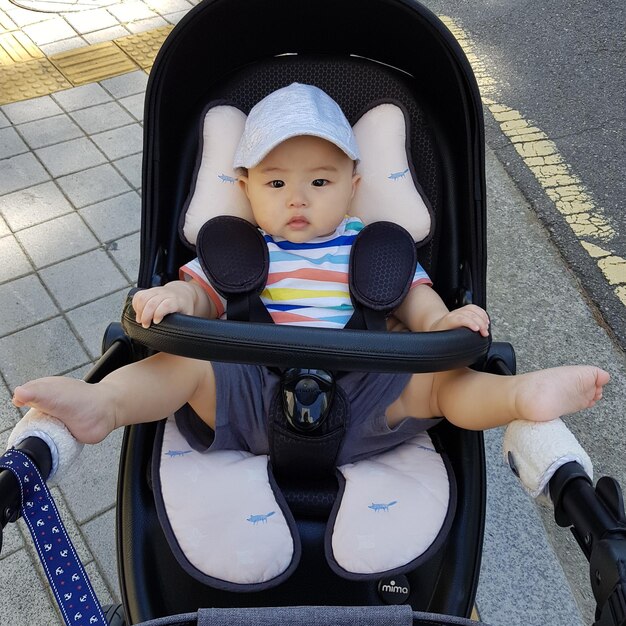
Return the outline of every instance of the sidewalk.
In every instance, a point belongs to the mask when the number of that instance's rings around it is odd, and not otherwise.
[[[60,374],[82,377],[98,357],[103,332],[109,322],[119,319],[121,305],[138,272],[143,99],[151,60],[171,28],[194,4],[183,0],[73,3],[31,2],[36,11],[22,9],[4,0],[0,0],[0,253],[0,444],[3,448],[10,430],[21,414],[10,404],[10,388],[33,377]],[[69,532],[103,603],[119,601],[114,540],[115,489],[121,431],[99,446],[87,448],[75,471],[54,493]],[[0,623],[21,626],[61,624],[25,527],[21,523],[5,529],[0,564]],[[40,12],[49,9],[68,9],[67,14]]]
[[[119,319],[121,306],[138,270],[143,99],[151,60],[167,32],[193,4],[184,0],[48,2],[65,10],[80,5],[88,9],[57,14],[21,9],[5,0],[0,0],[0,98],[0,148],[0,446],[21,414],[10,405],[11,388],[37,376],[65,374],[81,378],[100,354],[100,341],[108,323]],[[490,304],[496,340],[513,340],[520,356],[521,371],[577,358],[571,338],[582,338],[575,350],[585,351],[584,359],[610,369],[616,383],[604,409],[595,409],[584,418],[607,426],[625,394],[626,364],[588,308],[575,280],[552,248],[542,228],[492,153],[488,160],[490,211]],[[499,431],[488,434],[490,495],[483,575],[477,604],[485,621],[494,624],[576,626],[582,623],[574,597],[584,604],[586,572],[572,595],[561,563],[553,552],[539,513],[517,486],[499,458]],[[86,448],[76,468],[54,492],[71,536],[103,603],[119,601],[114,534],[117,457],[122,434],[118,431],[100,445]],[[0,624],[24,626],[61,624],[24,525],[7,527],[0,557]],[[591,432],[587,441],[604,471],[613,470],[618,459],[598,449]],[[535,262],[522,283],[518,278],[519,266],[530,258]],[[574,420],[575,433],[585,435],[584,422]],[[22,0],[40,9],[47,0]],[[570,560],[580,570],[578,559],[565,555],[567,572]],[[618,442],[620,435],[613,426],[608,435]],[[107,68],[104,75],[93,74],[94,67]],[[25,52],[16,52],[16,40]]]

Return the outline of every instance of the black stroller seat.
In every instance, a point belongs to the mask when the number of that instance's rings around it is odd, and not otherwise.
[[[320,23],[304,4],[277,3],[263,9],[252,2],[234,5],[260,21],[244,25],[239,49],[214,58],[214,48],[223,38],[217,27],[227,7],[220,2],[199,4],[179,25],[163,48],[155,64],[146,96],[142,253],[139,287],[147,287],[177,278],[178,268],[195,255],[179,236],[179,221],[197,173],[200,131],[207,103],[224,101],[246,111],[269,92],[293,82],[316,84],[337,100],[351,122],[375,102],[398,102],[407,112],[410,150],[415,176],[433,210],[435,229],[430,239],[418,249],[418,257],[450,307],[465,297],[484,305],[484,186],[481,108],[476,87],[460,49],[435,17],[418,5],[399,3],[353,5],[318,5],[315,9],[338,18],[330,29],[314,27]],[[327,515],[337,488],[331,479],[309,486],[286,480],[280,485],[295,516],[303,552],[299,567],[283,584],[260,594],[220,591],[198,582],[183,571],[170,550],[158,520],[152,497],[151,465],[156,426],[135,426],[126,433],[122,455],[118,516],[120,569],[124,602],[129,619],[136,621],[193,610],[200,606],[368,605],[408,601],[415,609],[463,615],[471,612],[480,562],[485,491],[482,436],[443,423],[430,432],[438,448],[448,456],[456,480],[458,505],[447,536],[429,560],[402,578],[362,582],[344,580],[330,570],[324,557],[323,541]],[[362,368],[376,370],[382,363],[373,338],[365,333],[360,340],[365,349],[357,357],[340,348],[317,356],[331,369]],[[245,349],[238,339],[220,343],[218,359],[238,361],[266,351],[274,334],[294,328],[255,328]],[[405,30],[408,20],[414,35],[402,42],[403,55],[373,38],[364,25],[397,23]],[[152,348],[181,353],[182,332],[171,344],[165,321],[154,341],[134,327],[129,313],[124,323],[131,335]],[[303,21],[310,33],[275,41],[259,38],[257,31]],[[269,365],[306,367],[311,357],[292,349],[272,350]],[[379,337],[391,359],[416,357],[415,350]],[[366,17],[360,26],[339,37],[340,26],[348,19],[350,7]],[[191,335],[183,353],[197,355],[213,342],[204,343]],[[183,58],[204,59],[202,79]],[[317,338],[316,329],[299,329],[299,339]],[[197,329],[211,321],[176,320]],[[397,365],[390,362],[382,367],[391,372]],[[310,36],[312,45],[302,44]]]

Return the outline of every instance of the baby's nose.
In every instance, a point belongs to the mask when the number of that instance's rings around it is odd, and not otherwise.
[[[307,205],[307,199],[306,195],[303,191],[299,190],[294,190],[289,199],[289,206],[294,207],[302,207]]]

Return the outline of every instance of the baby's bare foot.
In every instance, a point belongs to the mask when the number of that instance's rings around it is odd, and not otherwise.
[[[520,375],[518,388],[515,401],[515,407],[519,415],[519,419],[535,421],[547,421],[591,407],[601,398],[603,388],[608,382],[610,377],[606,371],[594,366],[567,366],[543,370]]]

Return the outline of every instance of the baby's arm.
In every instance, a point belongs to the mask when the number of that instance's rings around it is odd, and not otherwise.
[[[483,309],[475,305],[467,305],[453,311],[449,311],[437,293],[428,284],[420,284],[411,289],[405,299],[393,314],[411,330],[416,332],[423,331],[438,331],[466,327],[484,336],[488,336],[489,330],[489,317]]]
[[[132,302],[136,315],[136,321],[146,328],[152,323],[159,324],[166,315],[176,312],[210,319],[218,316],[215,306],[206,292],[198,282],[193,279],[189,281],[176,280],[162,286],[140,291],[135,294]]]

